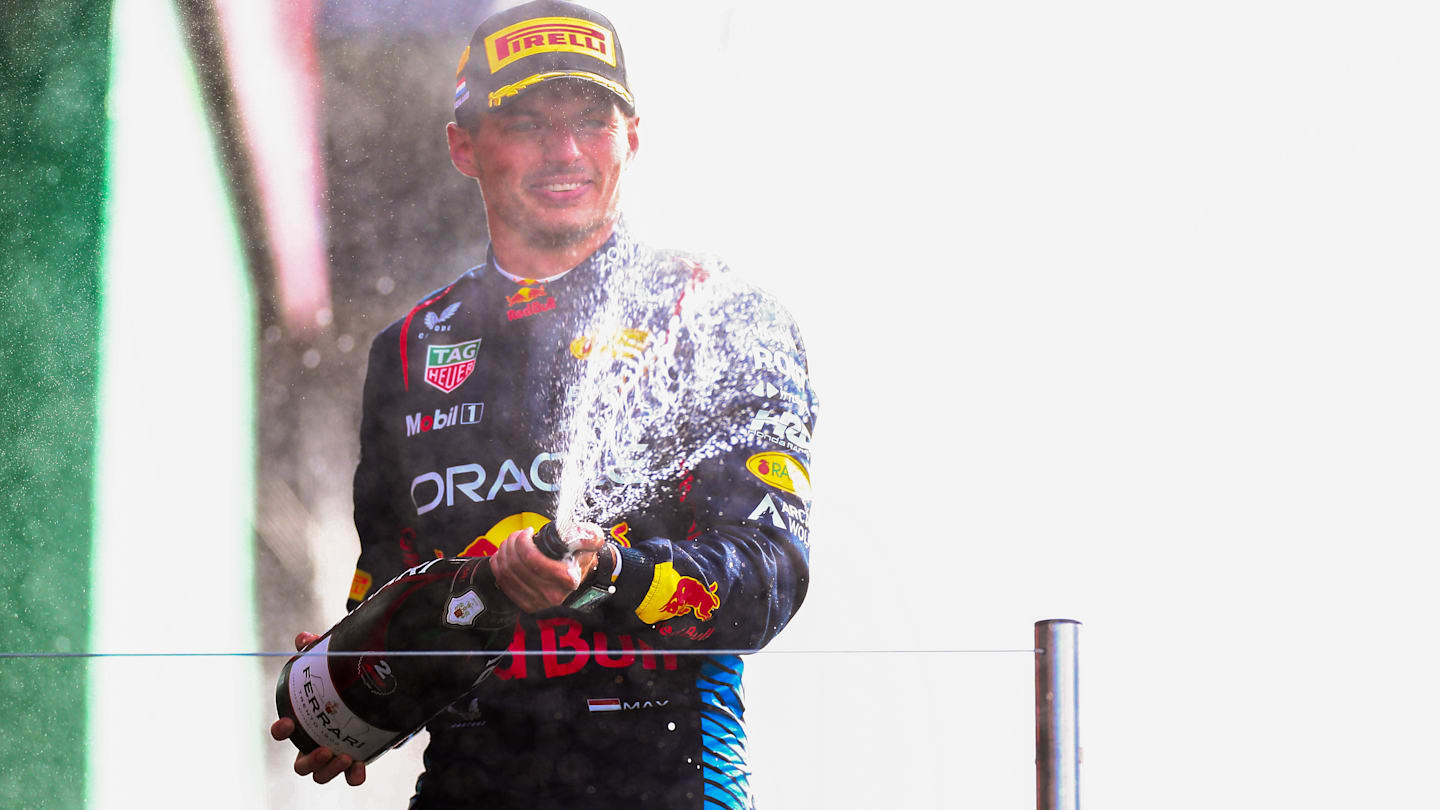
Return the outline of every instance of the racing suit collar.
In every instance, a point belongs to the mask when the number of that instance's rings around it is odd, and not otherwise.
[[[565,278],[594,276],[595,280],[602,282],[616,269],[630,264],[639,250],[639,244],[632,235],[623,214],[616,221],[610,237],[597,249],[573,268],[544,280],[557,282]],[[498,271],[499,267],[492,243],[487,246],[486,265]],[[514,275],[505,271],[502,276],[513,279]]]

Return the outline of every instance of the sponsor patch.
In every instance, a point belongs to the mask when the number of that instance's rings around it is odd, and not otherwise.
[[[485,606],[480,596],[474,590],[470,590],[460,596],[452,597],[447,604],[444,623],[455,626],[471,626],[476,618],[485,611]]]
[[[520,282],[517,291],[512,295],[504,296],[509,309],[507,315],[508,320],[514,321],[552,310],[556,307],[556,301],[546,290],[543,284],[529,279]]]
[[[768,522],[775,527],[784,530],[789,530],[773,498],[767,493],[747,519],[758,522]]]
[[[548,52],[567,52],[591,56],[613,67],[616,63],[613,33],[603,26],[584,20],[567,17],[540,17],[521,21],[500,30],[485,38],[484,43],[489,69],[492,74],[525,57]]]
[[[798,390],[804,391],[807,377],[805,369],[791,354],[783,351],[776,351],[757,345],[753,350],[753,362],[758,368],[785,378]]]
[[[623,328],[615,331],[608,340],[599,341],[588,335],[577,337],[570,344],[570,353],[577,359],[587,359],[598,349],[602,354],[614,358],[636,359],[640,358],[649,344],[650,334],[647,330]]]
[[[348,599],[355,601],[362,601],[368,593],[373,582],[373,577],[369,573],[357,568],[353,577]]]
[[[451,325],[446,323],[456,312],[460,307],[462,303],[457,301],[447,307],[438,314],[433,311],[427,311],[422,318],[426,329],[436,333],[445,332],[451,330]],[[426,337],[426,333],[422,331],[416,337],[422,339]]]
[[[760,439],[778,443],[791,449],[803,453],[808,453],[810,447],[811,437],[809,429],[800,417],[792,413],[783,411],[773,412],[767,409],[759,409],[746,429],[753,435]]]
[[[484,403],[473,402],[457,404],[448,409],[435,409],[431,415],[419,412],[405,416],[406,424],[406,436],[411,437],[418,434],[441,430],[453,426],[479,423],[483,414]]]
[[[410,487],[410,496],[418,514],[424,514],[442,506],[451,508],[458,503],[492,501],[500,492],[533,491],[555,492],[558,485],[542,478],[542,468],[548,463],[561,461],[558,454],[543,452],[533,457],[527,471],[513,459],[503,459],[486,494],[480,494],[488,475],[486,468],[479,463],[468,463],[448,467],[441,471],[425,472],[413,478]],[[464,500],[457,499],[457,494],[463,496]]]
[[[761,481],[773,487],[809,500],[811,496],[811,487],[807,472],[800,462],[789,455],[773,452],[766,452],[753,455],[746,461],[746,468]]]
[[[474,371],[481,338],[466,342],[447,345],[427,345],[426,364],[424,376],[426,382],[445,393],[450,393],[460,386]]]
[[[699,620],[708,622],[719,605],[718,582],[707,586],[698,579],[678,574],[671,562],[662,562],[655,566],[651,586],[646,596],[635,610],[636,615],[643,621],[653,624],[691,612]]]
[[[498,551],[499,547],[513,532],[528,528],[538,532],[542,527],[551,522],[549,518],[541,514],[532,512],[524,512],[504,517],[483,534],[475,538],[458,556],[463,557],[488,557]]]

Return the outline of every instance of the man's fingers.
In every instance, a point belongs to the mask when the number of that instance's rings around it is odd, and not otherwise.
[[[298,754],[294,766],[295,773],[300,776],[305,776],[317,771],[329,763],[333,756],[329,748],[321,747],[307,754]]]
[[[294,721],[290,718],[281,718],[273,723],[270,728],[271,737],[278,741],[287,739],[294,733]]]
[[[346,780],[349,785],[356,786],[363,784],[366,778],[366,767],[364,761],[355,762],[355,763],[345,771]]]
[[[320,747],[307,754],[297,755],[294,766],[295,773],[300,776],[311,776],[317,784],[324,784],[329,782],[344,772],[348,785],[361,785],[365,780],[365,763],[355,761],[347,754],[336,755],[327,747]]]
[[[353,761],[350,756],[342,754],[336,757],[314,773],[313,778],[317,784],[325,784],[332,780],[352,765]]]
[[[294,644],[297,651],[302,650],[308,645],[314,641],[320,638],[320,636],[310,633],[302,631],[295,636]]]
[[[577,550],[596,551],[604,547],[606,541],[604,533],[597,525],[589,523],[581,523],[575,525],[566,537],[567,542],[574,544]]]

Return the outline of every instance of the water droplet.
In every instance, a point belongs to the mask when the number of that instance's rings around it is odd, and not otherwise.
[[[320,364],[321,356],[318,350],[311,348],[304,352],[301,359],[302,363],[306,368],[313,369]]]
[[[672,721],[667,724],[667,729],[672,732],[676,730],[676,724]]]
[[[395,287],[395,281],[390,276],[386,275],[378,278],[375,283],[376,290],[382,295],[388,295],[394,291]]]
[[[315,312],[315,320],[317,324],[322,327],[329,326],[333,320],[333,311],[328,307],[322,307]]]
[[[354,337],[348,334],[341,334],[337,340],[337,348],[343,353],[348,353],[353,350],[355,343]]]

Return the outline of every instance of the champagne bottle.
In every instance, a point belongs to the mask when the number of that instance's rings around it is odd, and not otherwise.
[[[305,754],[322,745],[366,763],[410,736],[444,708],[483,681],[504,657],[520,610],[498,588],[488,558],[445,558],[426,562],[395,577],[282,667],[275,694],[279,717],[291,717],[297,726],[289,739]],[[571,549],[550,522],[534,536],[537,547],[552,559],[562,559]],[[593,592],[582,587],[576,596]]]

